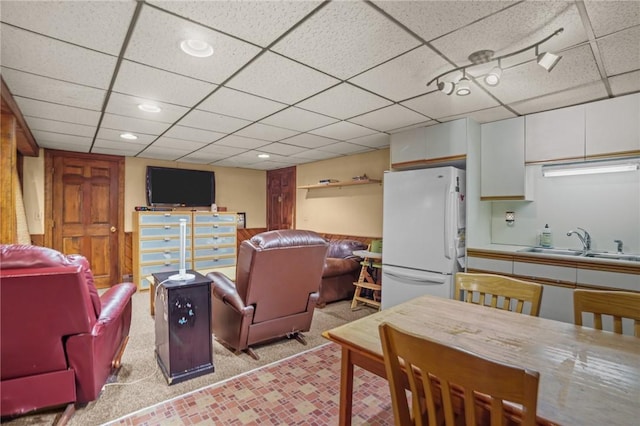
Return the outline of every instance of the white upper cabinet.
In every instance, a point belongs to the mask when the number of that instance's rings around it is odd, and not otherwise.
[[[535,114],[527,115],[525,119],[526,141],[525,159],[527,163],[557,160],[567,160],[584,159],[585,155],[585,104],[572,107],[564,108]]]
[[[390,140],[390,152],[392,164],[405,164],[420,160],[427,158],[426,131],[427,127],[421,127],[398,133],[392,134]]]
[[[518,117],[481,125],[481,200],[531,200],[531,191],[526,178],[525,161],[525,117]]]
[[[640,150],[640,93],[586,104],[586,157],[637,154]]]
[[[391,135],[390,149],[392,168],[412,168],[460,160],[464,160],[467,150],[467,118],[439,124],[432,126],[413,129]]]

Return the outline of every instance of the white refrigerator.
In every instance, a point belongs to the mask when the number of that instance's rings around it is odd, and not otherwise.
[[[453,277],[456,272],[463,269],[465,258],[465,171],[452,167],[435,168],[392,172],[385,172],[383,187],[383,248],[382,271],[382,310],[421,295],[428,294],[450,299],[453,295]]]

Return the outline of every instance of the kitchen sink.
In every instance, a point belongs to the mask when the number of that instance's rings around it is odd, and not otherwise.
[[[579,250],[569,249],[550,248],[536,247],[526,247],[528,248],[518,250],[518,252],[522,252],[535,253],[556,255],[571,256],[579,256],[583,255],[583,252]]]
[[[635,254],[613,253],[605,252],[591,251],[585,254],[582,250],[569,249],[534,247],[528,247],[523,249],[518,250],[518,252],[525,253],[536,253],[549,255],[572,256],[581,256],[589,258],[602,259],[632,261],[640,262],[640,254]]]
[[[617,260],[636,261],[640,262],[640,255],[634,254],[613,253],[601,252],[595,252],[591,253],[587,253],[586,257],[594,258],[607,259]]]

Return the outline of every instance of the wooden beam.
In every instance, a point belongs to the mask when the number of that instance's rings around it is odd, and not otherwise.
[[[39,148],[16,102],[1,75],[0,77],[1,85],[0,95],[1,93],[1,98],[2,114],[10,114],[14,116],[16,120],[16,148],[22,155],[26,156],[37,157],[39,154]]]
[[[0,243],[9,244],[15,243],[17,239],[16,202],[16,195],[15,190],[17,183],[16,159],[17,155],[16,146],[16,118],[12,115],[3,113],[1,117],[0,144]]]

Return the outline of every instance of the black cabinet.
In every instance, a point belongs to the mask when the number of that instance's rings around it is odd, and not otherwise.
[[[211,313],[210,280],[198,273],[193,271],[187,272],[195,275],[195,279],[184,281],[172,281],[167,278],[177,273],[171,272],[153,274],[155,282],[155,334],[156,340],[155,347],[156,359],[169,385],[187,380],[191,378],[214,372],[212,356]]]

